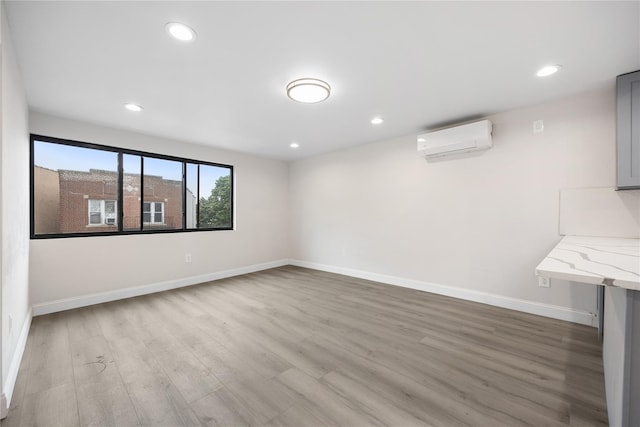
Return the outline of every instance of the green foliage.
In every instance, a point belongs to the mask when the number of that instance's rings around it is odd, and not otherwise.
[[[199,205],[199,228],[217,227],[224,228],[231,227],[231,217],[232,213],[231,204],[231,183],[230,174],[217,179],[215,186],[212,190],[208,198],[201,197]]]

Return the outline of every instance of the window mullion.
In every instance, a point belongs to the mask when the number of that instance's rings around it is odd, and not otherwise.
[[[123,189],[124,180],[123,157],[123,152],[119,150],[118,155],[118,173],[117,196],[117,203],[116,207],[117,223],[118,232],[122,232],[123,230],[124,211],[123,207],[124,203],[123,202],[124,198]]]
[[[197,164],[197,182],[196,209],[196,229],[200,229],[200,164]]]
[[[186,223],[187,219],[187,212],[186,214],[187,206],[187,162],[182,161],[182,225],[181,229],[186,231],[187,225]]]
[[[139,191],[140,197],[140,231],[144,230],[143,229],[144,213],[144,157],[140,155],[140,193]]]

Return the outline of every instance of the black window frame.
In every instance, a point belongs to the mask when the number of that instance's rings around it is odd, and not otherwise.
[[[95,237],[125,235],[138,235],[195,232],[220,231],[235,231],[234,225],[235,213],[234,198],[234,166],[225,164],[161,154],[80,141],[59,138],[36,134],[30,134],[30,239],[72,238],[77,237]],[[36,141],[113,152],[117,154],[117,184],[117,195],[116,202],[117,208],[116,217],[118,231],[77,232],[63,233],[48,233],[36,234],[35,225],[35,165],[34,150]],[[143,158],[147,157],[178,162],[182,162],[182,227],[171,229],[146,229],[142,227],[138,230],[130,229],[124,230],[123,217],[124,213],[123,194],[122,190],[124,173],[123,166],[123,158],[124,154],[140,156],[141,160],[140,183],[141,191],[140,221],[142,226],[144,213],[142,208],[144,200],[143,194],[144,182]],[[200,228],[199,214],[200,208],[200,165],[204,165],[229,169],[230,179],[230,202],[231,214],[229,227],[212,227]],[[193,164],[197,165],[196,223],[195,228],[187,228],[187,164]]]

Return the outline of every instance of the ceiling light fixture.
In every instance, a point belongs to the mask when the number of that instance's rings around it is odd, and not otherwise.
[[[143,107],[139,105],[132,103],[127,103],[123,106],[127,109],[134,112],[139,112],[143,110]]]
[[[376,125],[383,123],[385,121],[380,117],[375,117],[371,120],[371,124]]]
[[[169,22],[171,23],[167,23],[165,27],[168,33],[174,38],[180,41],[187,42],[195,40],[196,35],[195,31],[191,28],[184,24],[173,22]]]
[[[331,89],[328,83],[324,82],[324,81],[312,78],[304,78],[302,79],[294,80],[288,84],[286,88],[287,96],[292,100],[303,103],[315,103],[323,101],[329,97]]]
[[[289,148],[295,149],[299,148],[299,144],[294,142],[289,145],[291,147]]]
[[[539,77],[546,77],[556,73],[561,67],[560,65],[547,65],[543,67],[535,74]]]

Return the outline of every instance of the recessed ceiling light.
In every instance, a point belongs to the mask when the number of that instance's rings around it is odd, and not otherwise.
[[[289,98],[295,101],[305,103],[315,103],[323,101],[329,97],[331,89],[328,83],[324,82],[324,81],[312,78],[305,78],[292,81],[286,86],[286,91]]]
[[[130,111],[139,112],[143,110],[143,107],[139,105],[132,103],[127,103],[123,106]]]
[[[299,144],[294,142],[289,145],[291,147],[289,148],[295,149],[299,148]]]
[[[549,76],[556,73],[561,67],[560,65],[547,65],[543,67],[535,74],[539,77],[544,77]]]
[[[173,22],[169,22],[171,23],[167,23],[165,27],[168,33],[174,38],[178,40],[186,42],[195,40],[196,35],[195,31],[191,28],[184,24]]]
[[[383,123],[384,120],[380,117],[375,117],[371,120],[371,124],[377,125]]]

